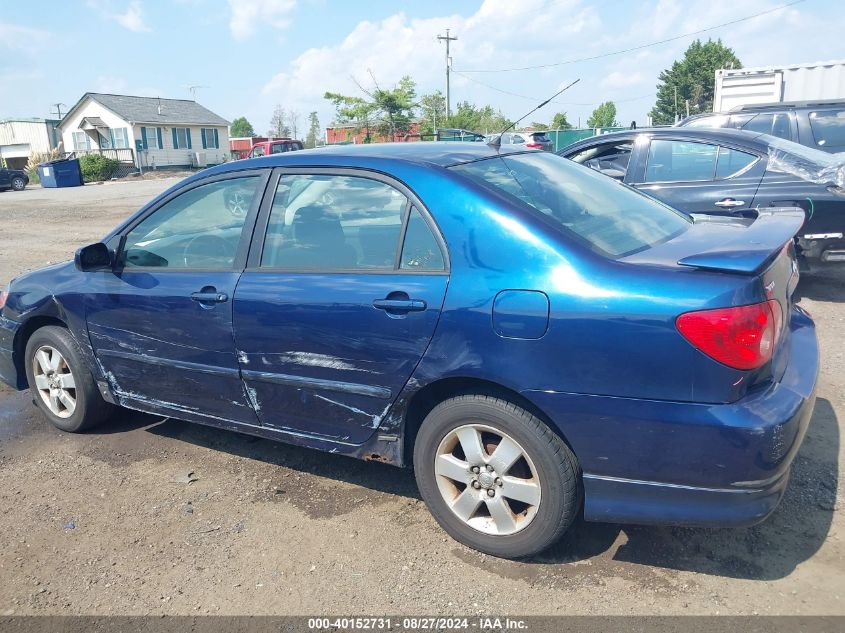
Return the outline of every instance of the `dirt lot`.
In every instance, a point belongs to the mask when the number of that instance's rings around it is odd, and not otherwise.
[[[817,318],[823,362],[816,410],[783,504],[765,524],[749,529],[709,530],[578,524],[560,546],[531,562],[507,562],[482,555],[456,544],[439,529],[419,499],[411,472],[285,446],[234,433],[127,412],[94,434],[67,435],[50,428],[25,395],[0,387],[0,614],[196,614],[377,614],[381,613],[504,614],[845,614],[845,577],[841,423],[845,418],[845,274],[801,281],[802,305]],[[119,220],[174,181],[158,180],[49,191],[33,188],[21,193],[0,193],[0,283],[25,270],[68,258],[76,247],[98,239]],[[191,470],[197,481],[178,483]]]

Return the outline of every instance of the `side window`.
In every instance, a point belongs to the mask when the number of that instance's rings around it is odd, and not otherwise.
[[[720,146],[718,153],[718,157],[715,178],[720,179],[729,178],[744,170],[757,160],[757,156],[741,151]]]
[[[279,181],[268,224],[260,266],[293,270],[394,270],[404,213],[408,202],[406,197],[390,185],[364,177],[331,175],[285,175]]]
[[[264,156],[265,154],[265,150],[264,146],[262,146],[258,145],[253,148],[251,153],[251,157],[257,157]]]
[[[580,163],[618,180],[624,180],[633,148],[633,142],[621,142],[601,145],[584,150],[570,157],[574,162]]]
[[[515,144],[524,143],[525,139],[520,135],[516,134],[514,134],[511,142]]]
[[[827,110],[825,111],[816,111],[809,114],[810,125],[816,144],[827,151],[831,151],[831,148],[836,148],[836,151],[842,151],[845,147],[845,110]]]
[[[141,267],[152,267],[174,269],[196,269],[229,270],[233,266],[246,214],[255,196],[261,177],[249,176],[210,183],[193,188],[166,203],[142,221],[127,234],[120,260],[124,268]]]
[[[793,140],[793,129],[790,115],[786,113],[775,113],[771,134],[774,136],[789,140]]]
[[[282,143],[275,143],[271,145],[271,154],[283,153],[285,150],[285,145]]]
[[[445,269],[445,265],[442,253],[435,237],[419,210],[413,207],[409,217],[403,245],[400,268],[423,271],[441,271]]]
[[[774,118],[774,114],[769,113],[765,114],[757,114],[746,123],[741,126],[742,130],[770,134],[772,130]]]
[[[714,145],[694,142],[663,140],[651,140],[644,182],[702,181],[714,179],[718,147]]]

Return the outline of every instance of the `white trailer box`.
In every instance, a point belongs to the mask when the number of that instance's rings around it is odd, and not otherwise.
[[[788,101],[813,101],[845,98],[845,60],[839,60],[778,67],[765,67],[734,69],[720,69],[715,72],[715,85],[714,112],[725,112],[737,106]]]

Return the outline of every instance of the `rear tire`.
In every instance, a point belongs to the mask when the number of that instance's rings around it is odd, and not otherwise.
[[[12,178],[11,183],[11,188],[16,191],[21,191],[25,189],[26,185],[24,178],[18,176]]]
[[[576,458],[567,445],[537,417],[510,402],[489,396],[467,395],[445,400],[432,410],[422,424],[414,448],[414,468],[419,489],[434,518],[453,538],[474,549],[502,558],[519,558],[537,554],[559,540],[576,517],[581,505],[580,469]]]
[[[104,401],[75,341],[67,329],[57,326],[45,326],[35,331],[28,340],[25,352],[25,366],[27,378],[35,403],[53,425],[66,432],[79,432],[93,427],[105,420],[115,407]]]

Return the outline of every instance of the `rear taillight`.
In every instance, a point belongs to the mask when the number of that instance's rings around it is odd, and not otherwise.
[[[680,333],[695,347],[716,361],[737,369],[748,370],[759,368],[771,359],[779,338],[783,319],[780,303],[776,300],[751,305],[691,312],[680,315],[676,320],[676,326]]]
[[[4,307],[6,303],[8,296],[8,289],[2,289],[4,290],[0,290],[0,309],[1,311]]]
[[[526,143],[525,147],[529,148],[533,148],[540,149],[544,146],[543,145],[542,143],[530,142],[532,143]]]

